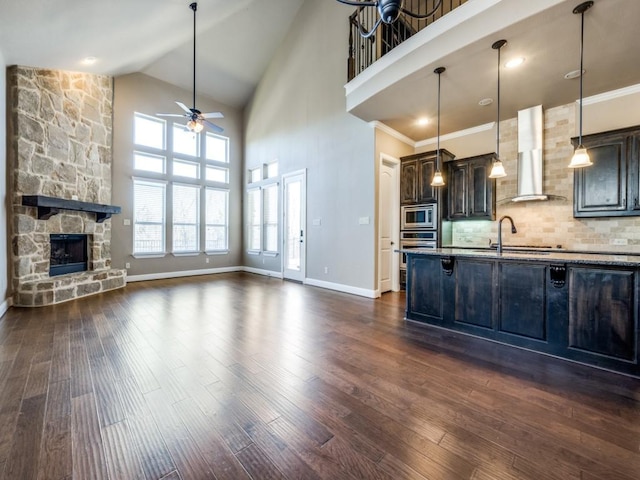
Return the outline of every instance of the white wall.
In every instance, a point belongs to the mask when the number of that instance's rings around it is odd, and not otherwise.
[[[292,27],[268,68],[258,87],[251,103],[245,110],[245,170],[278,159],[281,174],[307,169],[307,278],[309,283],[367,294],[377,288],[375,277],[374,223],[375,213],[375,132],[368,124],[346,113],[345,102],[346,65],[348,41],[348,15],[352,10],[334,1],[307,0],[302,6]],[[244,263],[250,267],[280,271],[281,257],[273,259],[245,254]],[[360,217],[368,217],[369,224],[359,224]],[[313,220],[319,219],[321,224],[313,226]]]
[[[7,177],[6,136],[7,132],[6,117],[6,85],[6,64],[2,53],[0,50],[0,93],[0,127],[0,198],[1,202],[0,207],[0,317],[7,310],[9,297],[8,286],[9,271],[8,270],[8,247],[7,243],[8,233],[7,214],[8,208],[7,185]]]

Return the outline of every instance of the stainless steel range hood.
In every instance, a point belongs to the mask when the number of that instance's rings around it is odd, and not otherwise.
[[[544,173],[543,152],[543,139],[544,125],[542,105],[538,105],[527,109],[518,111],[518,149],[517,172],[517,196],[509,199],[514,202],[535,201],[541,201],[565,198],[543,193],[543,177]]]

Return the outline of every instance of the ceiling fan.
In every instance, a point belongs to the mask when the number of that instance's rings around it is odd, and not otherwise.
[[[424,19],[433,15],[440,7],[442,0],[438,0],[430,12],[423,14],[418,14],[404,8],[404,0],[384,0],[366,1],[344,0],[336,0],[339,2],[348,5],[363,7],[371,6],[376,7],[379,13],[380,17],[368,32],[364,26],[357,19],[360,33],[363,38],[368,38],[372,36],[381,23],[390,24],[394,23],[399,17],[401,12],[413,18],[420,19]]]
[[[193,108],[188,108],[185,104],[178,101],[174,102],[186,113],[178,114],[165,114],[159,113],[158,116],[171,117],[184,117],[188,119],[187,128],[191,131],[198,133],[202,131],[206,125],[212,130],[218,133],[223,132],[223,128],[207,120],[215,118],[222,118],[225,116],[220,112],[203,113],[195,107],[196,95],[196,20],[197,2],[193,2],[188,7],[193,10]]]

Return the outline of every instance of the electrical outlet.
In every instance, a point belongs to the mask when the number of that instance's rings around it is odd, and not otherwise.
[[[324,273],[327,274],[328,274],[328,267],[325,266],[324,269]]]
[[[123,225],[126,226],[130,226],[131,224],[131,220],[129,219],[123,219]]]
[[[126,263],[125,264],[125,268],[128,269],[130,268],[130,263],[128,262]]]
[[[615,245],[621,246],[628,245],[628,240],[625,238],[615,238],[617,239],[613,239],[612,244]]]
[[[208,264],[209,264],[210,260],[207,256],[205,259],[205,263]]]

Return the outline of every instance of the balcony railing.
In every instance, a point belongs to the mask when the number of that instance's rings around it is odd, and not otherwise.
[[[377,31],[368,38],[363,38],[360,34],[361,27],[368,32],[375,24],[379,15],[377,9],[373,7],[358,7],[349,18],[350,30],[349,38],[348,77],[349,82],[368,67],[395,47],[454,9],[465,3],[468,0],[443,0],[439,8],[430,16],[425,19],[416,19],[404,14],[400,15],[399,19],[391,25],[381,23]],[[405,0],[403,8],[422,15],[432,11],[439,0]]]

